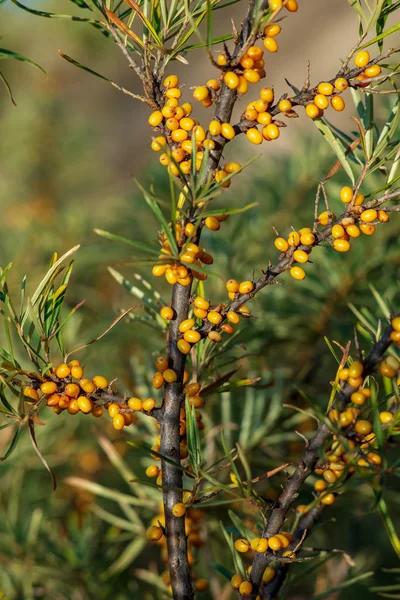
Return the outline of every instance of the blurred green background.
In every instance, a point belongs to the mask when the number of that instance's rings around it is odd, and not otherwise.
[[[7,2],[0,7],[1,45],[31,57],[47,71],[46,76],[22,63],[7,62],[3,70],[13,90],[17,109],[0,87],[0,265],[14,262],[10,280],[15,293],[25,272],[31,289],[38,282],[55,250],[60,254],[80,243],[67,302],[70,307],[86,299],[65,335],[69,350],[93,338],[107,327],[120,308],[127,308],[137,302],[109,276],[107,266],[114,266],[133,281],[135,272],[151,280],[148,266],[134,262],[129,249],[96,237],[93,228],[102,228],[130,238],[155,240],[156,224],[132,181],[135,175],[145,187],[153,183],[160,198],[168,199],[168,179],[150,149],[145,107],[64,61],[57,55],[57,48],[134,91],[139,89],[114,46],[84,24],[35,18]],[[143,420],[118,435],[105,417],[95,423],[82,415],[74,418],[41,413],[46,425],[37,428],[38,444],[59,480],[56,493],[25,432],[10,459],[0,465],[0,588],[5,598],[86,599],[163,598],[163,593],[140,570],[161,571],[157,552],[140,541],[159,501],[150,487],[147,509],[130,506],[119,493],[140,496],[140,485],[129,483],[131,471],[140,478],[150,460],[125,443],[130,439],[153,440],[157,429]],[[246,450],[255,475],[299,456],[304,444],[293,429],[308,435],[313,428],[312,420],[281,406],[286,402],[305,406],[298,389],[322,406],[326,403],[337,367],[323,337],[344,344],[352,335],[355,318],[348,304],[370,311],[372,318],[383,317],[370,286],[395,307],[399,276],[398,224],[394,218],[371,238],[360,239],[345,257],[326,248],[317,249],[302,283],[282,277],[282,285],[269,287],[252,302],[255,319],[244,322],[232,355],[239,358],[240,375],[261,376],[260,387],[209,398],[204,418],[208,431],[223,420],[230,444],[239,439]],[[281,233],[311,225],[316,185],[332,167],[336,159],[313,125],[303,117],[289,126],[276,144],[267,144],[261,155],[217,202],[230,207],[258,201],[258,207],[223,224],[220,234],[204,233],[204,247],[215,256],[214,270],[221,276],[206,281],[206,294],[216,303],[224,297],[224,281],[231,277],[247,279],[276,258],[273,226]],[[310,539],[310,545],[324,549],[338,548],[350,554],[356,565],[350,568],[340,553],[298,581],[285,597],[307,599],[356,574],[375,570],[375,575],[329,598],[374,598],[377,594],[370,586],[396,584],[396,573],[381,571],[399,566],[366,484],[342,497]],[[284,27],[281,52],[268,69],[268,80],[284,91],[284,76],[298,85],[303,81],[307,59],[312,59],[312,75],[333,74],[357,36],[357,22],[346,1],[327,2],[311,0]],[[152,360],[163,350],[163,337],[155,330],[136,323],[121,323],[99,343],[79,354],[88,374],[117,378],[117,388],[134,394],[151,395]],[[231,598],[223,577],[209,566],[216,561],[232,569],[230,554],[221,539],[217,521],[230,522],[222,507],[206,513],[210,537],[195,566],[197,576],[211,577],[211,590],[198,597]],[[65,477],[80,477],[117,491],[117,501],[70,484]],[[188,69],[188,84],[203,82],[210,70],[202,53],[197,53]],[[226,158],[244,161],[256,152],[240,139],[227,150]],[[334,209],[340,209],[339,188],[348,183],[342,172],[326,186]],[[398,485],[395,476],[388,478],[386,495],[392,516],[398,514]],[[42,1],[33,7],[68,14],[75,9],[69,1]],[[274,499],[284,478],[258,485],[259,493]],[[348,96],[348,112],[336,120],[348,130],[355,128],[349,117],[356,112]],[[377,119],[385,117],[393,101],[378,100]],[[220,442],[208,432],[206,455],[216,452]],[[1,454],[10,442],[10,428],[0,433]],[[365,193],[381,186],[377,172],[368,182]],[[157,280],[158,291],[167,299],[171,289]],[[311,482],[299,501],[310,502]],[[243,9],[241,2],[236,9],[238,21]],[[123,552],[127,562],[117,563]],[[186,78],[185,67],[176,68]],[[134,524],[130,529],[119,518]]]

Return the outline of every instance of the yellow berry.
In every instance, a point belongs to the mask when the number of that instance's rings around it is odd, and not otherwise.
[[[224,171],[229,174],[231,174],[241,169],[241,165],[239,163],[233,162],[228,162],[224,167]]]
[[[268,37],[273,37],[277,36],[281,32],[281,28],[279,24],[268,24],[264,29],[264,35]]]
[[[191,349],[191,345],[186,340],[182,339],[179,339],[177,343],[178,350],[183,354],[185,354],[185,355],[189,353]]]
[[[319,479],[315,482],[314,487],[315,491],[320,492],[324,491],[327,487],[327,483],[326,481],[322,479]]]
[[[74,415],[80,412],[79,406],[77,400],[71,400],[67,408],[67,412],[72,415]]]
[[[354,361],[350,366],[348,370],[349,377],[354,378],[360,377],[364,371],[364,367],[362,362],[358,361]]]
[[[170,75],[164,79],[163,86],[166,88],[175,88],[177,87],[179,83],[179,79],[178,76],[174,75]]]
[[[273,140],[279,138],[280,134],[280,131],[278,127],[275,123],[270,123],[272,124],[266,125],[264,129],[263,127],[263,133],[265,128],[265,135],[268,137],[265,139]]]
[[[239,539],[235,541],[234,546],[237,551],[241,553],[244,553],[248,551],[250,547],[250,545],[248,541],[244,539]]]
[[[193,330],[189,330],[184,333],[184,340],[189,343],[194,344],[200,341],[201,337],[201,334],[197,331]]]
[[[83,368],[80,366],[72,366],[71,369],[71,374],[74,379],[81,379],[83,375]]]
[[[204,86],[198,86],[200,87],[196,87],[193,93],[193,98],[200,102],[201,101],[205,100],[209,95],[209,90]]]
[[[367,235],[369,236],[374,234],[376,230],[375,226],[371,224],[365,223],[360,223],[359,227],[361,232],[365,235]]]
[[[322,116],[322,111],[313,103],[306,105],[305,109],[306,115],[312,119],[314,119],[318,118]]]
[[[184,504],[181,502],[177,502],[172,508],[172,513],[175,517],[179,518],[184,516],[186,512],[186,508]]]
[[[155,389],[159,389],[163,386],[164,382],[164,378],[163,373],[158,372],[154,374],[152,380],[152,385]]]
[[[69,367],[66,363],[62,363],[56,368],[55,373],[57,377],[61,379],[69,376],[71,371]]]
[[[95,383],[94,385],[93,381],[86,379],[81,379],[79,383],[80,386],[82,390],[88,394],[90,394],[94,392],[96,388]]]
[[[314,244],[315,240],[315,235],[312,233],[302,233],[300,239],[300,243],[303,245],[310,246]]]
[[[281,100],[278,105],[279,110],[284,113],[290,111],[292,107],[292,103],[289,100],[285,99],[286,100]]]
[[[235,131],[232,125],[228,123],[222,123],[221,129],[221,133],[223,137],[229,140],[233,139],[235,136]]]
[[[283,238],[281,237],[279,237],[274,240],[274,244],[277,249],[282,252],[286,252],[288,250],[289,246],[288,242]]]
[[[87,414],[91,412],[93,406],[91,400],[85,396],[80,396],[77,400],[78,405],[80,410],[84,413]]]
[[[74,398],[77,397],[80,393],[80,388],[78,385],[74,383],[69,383],[71,384],[66,385],[64,392],[66,396]]]
[[[295,250],[293,254],[293,259],[297,262],[301,263],[305,263],[309,260],[309,256],[305,251],[301,250]]]
[[[231,578],[231,585],[232,589],[237,590],[238,590],[243,581],[243,578],[238,573]]]
[[[156,127],[161,124],[162,120],[163,120],[163,116],[161,112],[157,110],[152,113],[151,114],[148,119],[148,123],[153,127]]]
[[[239,588],[239,592],[242,596],[246,596],[250,594],[251,594],[253,588],[252,584],[248,581],[244,581],[240,584]]]
[[[282,8],[283,4],[283,0],[270,0],[269,3],[269,8],[274,12]]]
[[[386,424],[390,423],[393,419],[393,415],[391,412],[387,411],[383,411],[379,413],[379,417],[382,424]]]
[[[183,333],[194,327],[195,323],[194,319],[187,319],[183,321],[182,321],[179,326],[179,330],[182,334]]]
[[[242,294],[247,294],[254,290],[254,283],[248,280],[246,281],[244,281],[239,284],[239,293]]]
[[[358,225],[350,225],[346,227],[346,232],[349,237],[356,238],[360,236],[360,229],[356,226]]]
[[[271,550],[274,551],[274,552],[279,550],[282,546],[280,539],[276,536],[273,536],[268,539],[268,545]]]
[[[326,109],[329,105],[329,102],[326,96],[322,94],[317,94],[314,98],[314,103],[318,108],[322,110]]]
[[[367,65],[370,61],[370,56],[368,52],[364,50],[357,53],[354,60],[356,66],[359,67],[363,67]]]
[[[113,417],[112,422],[114,429],[119,430],[119,431],[123,429],[125,425],[125,420],[123,415],[122,414],[118,414]]]
[[[162,136],[159,136],[152,140],[151,146],[152,150],[156,151],[160,151],[165,144],[167,143],[166,138]]]
[[[31,399],[35,401],[37,401],[39,400],[39,396],[37,390],[31,387],[25,387],[24,390],[24,396]]]
[[[260,98],[265,101],[269,103],[269,104],[273,102],[274,98],[274,93],[273,89],[268,87],[265,87],[261,89],[260,94]]]
[[[381,71],[381,67],[379,65],[375,64],[365,69],[364,73],[368,78],[372,78],[377,76],[380,75]]]
[[[318,88],[318,93],[327,96],[329,96],[333,94],[334,88],[332,84],[328,82],[322,82],[318,85],[317,90]]]
[[[301,267],[295,266],[290,269],[290,274],[294,279],[298,280],[302,280],[306,277],[306,273],[305,272]]]
[[[164,380],[168,383],[172,383],[176,381],[177,380],[177,376],[176,372],[172,369],[166,369],[163,373]]]
[[[360,391],[358,391],[352,393],[350,398],[352,403],[356,404],[357,406],[361,406],[365,403],[366,399],[365,395]]]
[[[57,384],[54,382],[46,382],[42,384],[41,383],[40,389],[44,394],[49,395],[54,394],[57,389]],[[28,388],[26,389],[30,389],[32,388]]]
[[[263,41],[263,44],[266,50],[272,53],[274,53],[278,51],[278,44],[276,40],[272,37],[265,37]]]
[[[339,112],[343,111],[345,108],[345,103],[342,97],[338,95],[336,95],[332,97],[330,102],[333,109]]]
[[[174,314],[174,312],[172,308],[168,307],[163,307],[160,312],[161,317],[165,320],[170,320],[173,318]]]
[[[168,360],[164,357],[159,357],[155,362],[155,366],[158,372],[159,371],[165,371],[168,367]]]
[[[240,318],[238,314],[236,312],[232,311],[228,311],[226,316],[228,321],[232,323],[237,324],[240,322]]]
[[[228,292],[235,293],[239,291],[239,284],[236,280],[232,279],[231,279],[227,281],[226,286]]]
[[[145,412],[150,412],[155,406],[155,400],[152,398],[148,398],[144,400],[142,404],[142,407]]]
[[[220,135],[222,126],[220,121],[214,120],[212,120],[209,125],[209,131],[211,136],[216,136]]]
[[[291,246],[298,246],[300,243],[300,235],[298,232],[294,231],[290,233],[288,237],[288,245]]]
[[[321,499],[321,503],[325,505],[331,505],[334,503],[335,499],[335,497],[333,493],[326,493]]]
[[[108,386],[108,382],[106,378],[102,376],[94,376],[92,380],[96,387],[102,389],[106,389]]]
[[[285,5],[286,10],[287,10],[290,12],[296,12],[298,9],[298,5],[297,0],[287,0],[286,4]]]
[[[369,209],[362,212],[360,217],[361,221],[366,222],[364,223],[369,223],[376,220],[378,215],[376,210],[374,209]]]
[[[143,407],[142,401],[138,398],[132,397],[133,398],[129,398],[128,403],[127,402],[129,408],[132,410],[137,411],[141,411]]]
[[[222,319],[222,315],[218,312],[214,311],[210,311],[207,316],[208,321],[213,324],[217,325],[221,323]]]
[[[207,216],[204,222],[204,223],[207,228],[213,231],[218,231],[220,228],[220,223],[217,218],[213,216],[209,216],[208,218]]]
[[[262,143],[263,139],[263,135],[259,132],[257,128],[251,128],[246,131],[246,136],[248,140],[252,143],[257,145]]]
[[[358,434],[362,435],[366,435],[372,432],[372,425],[369,421],[365,420],[358,420],[355,426],[355,430]]]
[[[333,243],[333,246],[336,251],[341,252],[347,252],[349,251],[351,247],[349,241],[348,241],[344,239],[335,239]]]
[[[239,78],[237,74],[232,71],[227,71],[224,76],[224,81],[227,87],[231,89],[235,89],[238,87],[239,83]]]
[[[388,378],[392,378],[396,376],[396,371],[393,367],[386,363],[382,363],[380,366],[379,370],[381,375]]]
[[[335,81],[335,88],[340,92],[342,92],[347,89],[348,85],[348,83],[346,79],[344,78],[337,78]]]

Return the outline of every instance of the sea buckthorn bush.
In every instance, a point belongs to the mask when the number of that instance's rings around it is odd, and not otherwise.
[[[74,2],[79,8],[98,12],[98,18],[73,17],[95,27],[115,44],[142,85],[143,92],[133,93],[60,51],[61,58],[109,82],[117,89],[148,106],[149,143],[163,170],[163,192],[136,182],[142,199],[158,223],[150,241],[144,242],[96,227],[96,235],[127,245],[146,266],[146,277],[136,274],[136,285],[111,266],[108,272],[135,297],[135,305],[119,311],[113,322],[86,343],[73,348],[68,334],[81,303],[66,311],[76,247],[53,258],[36,289],[28,294],[24,277],[18,302],[9,289],[10,264],[0,270],[0,304],[4,322],[4,347],[0,347],[0,396],[5,428],[14,431],[3,458],[9,459],[27,430],[34,449],[56,484],[49,455],[40,451],[35,432],[47,420],[87,419],[106,423],[106,433],[96,433],[104,453],[129,486],[130,494],[116,492],[92,480],[69,476],[68,483],[79,490],[117,503],[121,517],[96,505],[92,513],[113,527],[109,538],[102,539],[109,565],[90,593],[109,598],[124,581],[120,594],[150,595],[180,599],[207,597],[275,598],[311,568],[343,554],[347,567],[339,583],[327,585],[320,598],[364,581],[374,574],[340,548],[313,543],[337,506],[351,514],[354,489],[368,490],[394,553],[400,557],[400,543],[387,503],[388,479],[397,473],[396,440],[399,426],[400,316],[394,305],[372,285],[369,291],[382,317],[349,304],[356,318],[356,332],[339,340],[325,338],[330,365],[322,374],[309,369],[303,380],[307,393],[289,385],[294,369],[289,356],[302,356],[295,364],[307,371],[317,348],[301,342],[290,324],[295,304],[290,290],[303,285],[304,328],[309,330],[320,282],[339,277],[338,291],[313,323],[313,336],[323,338],[328,313],[350,297],[350,284],[343,275],[348,254],[356,253],[355,270],[363,260],[363,249],[385,261],[379,229],[390,231],[398,209],[398,100],[395,85],[397,49],[383,46],[396,29],[385,24],[396,5],[375,1],[373,12],[360,1],[353,4],[359,20],[359,38],[355,33],[347,57],[338,57],[338,69],[318,83],[308,73],[302,89],[288,82],[288,91],[277,98],[267,68],[278,51],[285,24],[302,6],[295,0],[241,1],[242,22],[221,38],[214,38],[213,25],[224,2],[123,2]],[[254,167],[240,159],[241,144],[267,147],[258,164],[272,160],[274,144],[298,118],[310,118],[321,133],[328,149],[327,170],[310,184],[301,221],[293,207],[281,222],[272,215],[264,215],[262,228],[275,234],[268,248],[263,245],[260,266],[245,254],[235,261],[219,239],[243,235],[248,245],[247,216],[260,208],[255,201],[231,206],[227,190],[239,184],[241,173]],[[104,363],[91,372],[77,355],[94,352],[110,329],[136,321],[157,331],[157,348],[127,386],[115,380]],[[239,335],[248,328],[258,340],[268,340],[268,305],[260,305],[264,293],[278,303],[271,328],[286,328],[289,351],[283,354],[277,343],[270,364],[279,365],[275,378],[247,353]],[[189,68],[191,52],[202,48],[211,77],[190,89],[174,71],[177,63]],[[109,440],[125,440],[141,463],[130,468]],[[343,131],[330,123],[331,114],[349,111],[357,129]],[[231,416],[236,399],[243,399],[239,432]],[[26,540],[41,540],[37,516]],[[314,401],[313,385],[322,377],[325,391]],[[13,1],[37,16],[59,17]],[[96,564],[96,548],[86,548],[85,557]],[[198,121],[201,106],[210,116]],[[231,160],[224,157],[231,147],[236,150]],[[136,569],[122,579],[132,562]],[[35,560],[46,554],[39,546]],[[264,391],[274,390],[267,401]]]

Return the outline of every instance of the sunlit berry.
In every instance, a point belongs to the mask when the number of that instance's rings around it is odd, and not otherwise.
[[[288,250],[289,246],[288,241],[281,237],[279,237],[274,240],[274,244],[277,249],[281,252],[285,252]]]
[[[310,246],[314,244],[315,240],[316,239],[314,234],[312,233],[302,233],[300,237],[300,243],[303,245]]]
[[[28,387],[30,386],[24,388],[24,395],[25,397],[35,401],[37,401],[39,400],[39,396],[37,390],[32,387]]]
[[[229,140],[233,139],[235,136],[235,131],[232,125],[228,123],[222,123],[221,128],[221,135],[225,138]]]
[[[274,552],[279,550],[282,546],[280,539],[276,536],[273,536],[268,539],[268,545],[270,550],[274,551]]]
[[[383,411],[379,413],[379,417],[382,424],[386,424],[390,423],[393,419],[393,415],[391,412],[387,411]]]
[[[271,124],[267,125],[263,128],[263,137],[265,137],[264,134],[264,128],[265,130],[265,135],[267,136],[266,139],[273,140],[278,139],[280,135],[280,130],[278,126],[274,123],[269,123]]]
[[[161,317],[165,320],[172,320],[174,315],[174,312],[172,308],[168,307],[163,307],[160,312]]]
[[[319,94],[323,94],[324,95],[329,96],[333,94],[334,88],[332,84],[328,82],[321,82],[320,84],[319,82],[317,89]]]
[[[318,108],[322,110],[326,109],[329,105],[329,101],[325,95],[321,94],[317,94],[314,98],[314,103]]]
[[[239,284],[239,290],[238,290],[240,294],[247,294],[254,290],[254,285],[252,281],[246,280],[248,281],[244,281]]]
[[[358,67],[365,67],[370,61],[370,56],[368,52],[364,50],[359,52],[358,52],[354,59],[355,65]]]
[[[163,116],[161,112],[157,110],[152,113],[151,114],[148,119],[148,123],[153,127],[158,127],[156,126],[160,125],[163,120]]]
[[[305,263],[309,260],[309,256],[305,251],[301,250],[295,250],[293,254],[293,257],[294,261],[301,263]]]
[[[201,338],[201,334],[197,331],[193,330],[189,330],[184,333],[184,340],[192,344],[199,342]]]
[[[152,398],[148,398],[144,400],[142,404],[142,407],[145,412],[150,412],[155,406],[155,400]]]
[[[232,71],[227,71],[224,76],[224,81],[227,87],[231,89],[235,89],[238,87],[239,83],[239,78],[237,74]]]
[[[278,44],[274,37],[265,37],[263,41],[264,48],[268,51],[272,53],[274,53],[278,51]]]
[[[194,319],[186,319],[180,323],[179,327],[179,331],[182,333],[191,329],[194,327],[195,323]]]
[[[320,108],[313,103],[306,105],[305,109],[306,115],[312,119],[320,118],[322,116],[322,112]]]
[[[369,223],[376,220],[378,215],[376,210],[374,209],[369,209],[362,212],[360,218],[364,223]]]
[[[265,27],[264,30],[264,35],[270,37],[274,37],[278,35],[281,31],[281,27],[279,24],[275,23],[274,24],[270,24]]]
[[[80,393],[81,389],[78,385],[74,383],[71,383],[66,385],[64,392],[66,396],[74,398],[78,397]]]
[[[132,397],[133,398],[129,398],[128,403],[127,402],[129,408],[132,410],[137,411],[141,411],[143,407],[143,405],[142,401],[138,398]]]
[[[291,104],[290,100],[284,99],[285,100],[281,100],[278,105],[279,110],[284,113],[290,111],[292,107],[292,102]]]
[[[40,388],[41,392],[47,395],[49,395],[54,394],[57,389],[57,384],[54,382],[49,382],[51,381],[41,384]]]
[[[80,386],[82,390],[88,394],[90,394],[94,392],[96,388],[96,386],[93,382],[93,381],[86,379],[81,379],[79,383]]]
[[[215,217],[213,216],[209,216],[208,218],[207,216],[204,222],[204,223],[207,228],[213,231],[218,231],[220,228],[220,224],[219,220]]]
[[[331,219],[333,220],[334,218],[334,214],[329,211],[323,211],[318,217],[318,221],[321,225],[325,226],[328,225]]]
[[[212,120],[209,125],[209,131],[211,136],[216,136],[220,135],[222,126],[221,122],[216,120]]]
[[[330,101],[332,108],[338,112],[344,111],[345,107],[345,103],[342,97],[338,95],[336,95],[332,97]]]
[[[288,245],[292,247],[293,246],[298,246],[300,243],[300,235],[298,232],[294,231],[293,231],[289,234],[288,239]]]
[[[168,89],[177,87],[179,83],[179,79],[178,76],[174,75],[170,75],[165,78],[163,82],[163,86]]]
[[[108,387],[108,381],[105,377],[101,376],[98,375],[98,376],[93,377],[92,380],[96,387],[96,388],[105,389]]]
[[[226,315],[228,321],[234,324],[238,324],[240,321],[240,317],[236,312],[232,311],[228,311]]]
[[[327,485],[328,485],[326,481],[321,479],[319,479],[315,482],[314,487],[315,491],[320,492],[324,491],[327,487]]]
[[[235,574],[231,579],[231,585],[232,589],[237,590],[238,590],[243,580],[242,576],[238,574]]]
[[[395,368],[386,362],[381,364],[379,369],[380,373],[383,377],[391,378],[395,377],[396,373],[396,372]]]
[[[68,406],[67,409],[68,414],[74,415],[81,411],[80,410],[77,400],[71,400],[71,401]]]
[[[71,371],[69,367],[66,363],[62,363],[56,368],[55,373],[57,377],[61,379],[64,378],[68,377],[70,375]]]
[[[342,77],[336,79],[334,84],[337,91],[342,92],[348,88],[348,83],[346,79]]]
[[[321,503],[325,505],[332,505],[335,501],[335,495],[332,493],[327,493],[321,497]]]
[[[283,4],[283,0],[270,0],[269,3],[269,8],[274,12],[282,8]]]
[[[360,230],[357,225],[350,225],[346,227],[346,232],[348,236],[352,238],[356,238],[360,236]]]
[[[79,408],[83,413],[87,414],[91,412],[93,405],[90,399],[85,396],[81,396],[77,398],[77,400]]]
[[[365,69],[364,73],[368,78],[372,78],[377,76],[381,74],[381,68],[379,65],[375,64]]]
[[[184,516],[186,512],[186,508],[184,504],[182,502],[178,502],[172,507],[172,511],[171,511],[174,516],[178,518]]]
[[[244,553],[248,551],[250,547],[250,545],[248,541],[244,539],[239,539],[235,541],[234,546],[237,551],[241,553]]]
[[[374,225],[367,223],[360,223],[359,227],[361,232],[365,235],[366,235],[370,236],[374,234],[376,230],[375,225]]]
[[[301,267],[295,266],[290,269],[290,274],[294,279],[298,280],[302,280],[306,277],[306,273],[305,272]]]
[[[285,5],[286,10],[287,10],[290,12],[296,12],[298,9],[298,4],[297,0],[287,0],[286,4]]]
[[[349,241],[348,241],[344,239],[335,239],[333,243],[333,246],[336,251],[341,252],[347,252],[349,251],[351,247]]]
[[[246,136],[248,140],[252,143],[257,145],[262,143],[263,139],[263,135],[259,132],[257,128],[251,128],[246,131]]]

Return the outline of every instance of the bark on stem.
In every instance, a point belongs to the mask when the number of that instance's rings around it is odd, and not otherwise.
[[[161,426],[160,435],[160,453],[175,463],[180,463],[180,411],[184,395],[184,387],[183,380],[186,356],[177,349],[177,341],[180,336],[179,325],[188,315],[191,286],[183,286],[177,284],[173,286],[172,301],[172,306],[175,312],[174,319],[170,322],[168,345],[168,351],[169,367],[176,372],[178,377],[176,382],[165,386],[163,405],[159,421]],[[187,549],[187,539],[185,531],[185,517],[175,518],[172,513],[172,509],[175,504],[182,501],[183,474],[181,469],[162,459],[162,480],[167,544],[171,582],[174,600],[191,600],[194,596],[189,567]]]

